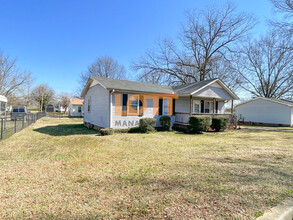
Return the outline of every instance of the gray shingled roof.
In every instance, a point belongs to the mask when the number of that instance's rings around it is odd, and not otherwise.
[[[186,84],[171,87],[171,86],[158,85],[158,84],[143,83],[134,81],[122,80],[106,78],[102,77],[92,76],[91,78],[99,83],[107,89],[111,90],[112,89],[125,91],[142,92],[148,93],[167,94],[189,95],[205,86],[214,81],[216,81],[219,79],[214,79],[206,80],[198,82]],[[237,98],[237,97],[231,90],[230,92]]]
[[[176,86],[172,87],[175,93],[181,95],[183,95],[190,94],[199,89],[216,80],[218,79],[209,79],[211,80],[206,80],[193,83],[185,84],[178,86]]]
[[[172,87],[168,86],[160,85],[156,84],[144,83],[132,81],[106,78],[94,76],[92,78],[97,81],[101,84],[108,89],[112,89],[128,91],[136,91],[151,93],[170,94],[174,94]]]

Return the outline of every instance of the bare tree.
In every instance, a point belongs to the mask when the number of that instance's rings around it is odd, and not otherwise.
[[[177,45],[173,40],[166,39],[159,41],[155,51],[147,51],[143,57],[133,64],[133,69],[139,72],[140,76],[147,75],[154,75],[163,74],[168,76],[163,79],[169,84],[187,83],[200,81],[214,77],[224,76],[223,74],[231,74],[231,69],[226,73],[219,75],[215,72],[215,68],[221,64],[226,63],[231,61],[231,56],[240,40],[244,39],[255,24],[254,17],[245,13],[236,13],[236,9],[230,3],[221,8],[217,9],[211,7],[201,11],[193,11],[186,14],[187,23],[183,26]],[[234,80],[234,77],[227,77],[226,80]]]
[[[253,95],[256,96],[271,98],[278,98],[285,97],[293,91],[293,54],[285,45],[292,45],[292,38],[273,32],[269,32],[266,36],[249,43],[243,49],[239,57],[239,61],[237,64],[238,73],[243,77],[243,82],[242,87]]]
[[[55,91],[46,84],[41,84],[34,88],[32,92],[31,91],[31,95],[36,104],[39,106],[39,110],[44,111],[46,106],[47,105],[54,102],[55,96]]]
[[[282,31],[287,31],[291,34],[293,34],[293,0],[271,0],[277,11],[282,13],[284,15],[282,21],[271,21],[272,24],[278,28],[284,30]]]
[[[60,105],[64,108],[64,112],[66,112],[68,107],[70,103],[70,99],[68,94],[61,94],[59,97],[59,103],[58,101],[59,105]]]
[[[125,79],[126,77],[126,71],[125,67],[112,58],[108,56],[98,57],[90,66],[89,64],[87,71],[81,73],[80,76],[79,83],[80,87],[78,89],[76,96],[80,96],[80,94],[82,90],[86,84],[90,76],[96,76],[115,79]]]
[[[16,65],[16,59],[14,58],[10,58],[9,56],[5,56],[1,51],[0,54],[0,94],[8,97],[12,95],[14,95],[29,84],[32,80],[31,73],[26,71],[20,70]]]

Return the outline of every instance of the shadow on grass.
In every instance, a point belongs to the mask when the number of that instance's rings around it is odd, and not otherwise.
[[[33,130],[40,133],[47,134],[53,136],[62,136],[79,135],[98,134],[100,133],[96,130],[89,129],[87,128],[82,124],[60,124],[62,125],[48,126],[35,129]]]

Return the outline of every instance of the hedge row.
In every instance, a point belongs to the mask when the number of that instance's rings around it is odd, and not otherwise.
[[[229,117],[219,116],[212,117],[210,116],[193,116],[189,118],[189,125],[192,133],[201,133],[205,131],[208,131],[210,128],[218,132],[219,131],[224,131],[228,128],[229,122]]]
[[[212,117],[210,116],[193,116],[189,118],[189,122],[190,132],[193,133],[201,133],[209,130],[210,128],[218,132],[219,131],[224,131],[228,128],[229,122],[229,117],[219,116]],[[152,118],[142,118],[139,123],[139,127],[135,127],[127,129],[119,129],[115,130],[116,133],[149,133],[154,132],[157,130],[155,129],[156,123],[156,119]],[[172,125],[171,118],[167,116],[163,116],[161,117],[160,118],[160,124],[161,126],[159,130],[164,131],[171,131],[172,129]],[[105,128],[107,129],[101,129],[100,131],[101,135],[110,135],[114,134],[114,130],[114,129],[110,128]]]

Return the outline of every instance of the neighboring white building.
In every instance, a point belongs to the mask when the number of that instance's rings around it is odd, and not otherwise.
[[[188,124],[189,117],[193,115],[224,115],[231,116],[231,113],[225,114],[224,102],[239,99],[220,79],[213,79],[173,87],[154,84],[145,83],[123,80],[111,79],[93,76],[88,81],[82,93],[82,97],[84,97],[84,125],[91,126],[98,128],[125,128],[138,126],[139,118],[157,118],[157,126],[159,126],[159,118],[164,115],[170,117],[173,124]],[[144,113],[140,113],[141,109],[143,109]]]
[[[235,107],[235,112],[237,117],[240,122],[242,121],[248,123],[252,122],[259,124],[268,124],[284,126],[293,126],[293,101],[276,99],[265,98],[261,97],[258,97],[251,100],[244,102],[240,104]]]
[[[84,112],[83,109],[83,104],[84,100],[82,99],[70,99],[70,103],[68,107],[68,113],[69,117],[82,117]]]
[[[0,95],[0,115],[2,115],[6,116],[7,112],[7,98],[4,96]]]
[[[67,113],[68,111],[68,107],[65,112],[65,108],[63,106],[59,105],[58,105],[55,107],[56,111],[61,112]]]

